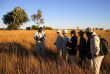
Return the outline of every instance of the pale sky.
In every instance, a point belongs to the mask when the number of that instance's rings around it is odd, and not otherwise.
[[[36,25],[31,19],[31,15],[33,14],[37,14],[37,10],[40,9],[41,9],[42,13],[42,18],[43,16],[45,24],[41,24],[41,26],[49,26],[55,29],[75,29],[77,25],[80,28],[86,29],[84,28],[88,27],[92,27],[97,28],[95,27],[101,28],[110,29],[110,0],[0,0],[0,28],[5,27],[7,27],[3,22],[2,18],[4,17],[2,16],[8,12],[12,11],[14,8],[18,6],[25,10],[30,20],[30,21],[24,24],[20,27],[24,29],[29,26]]]

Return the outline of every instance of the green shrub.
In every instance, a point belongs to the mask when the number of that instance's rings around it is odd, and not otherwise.
[[[43,29],[52,30],[54,29],[52,27],[44,26],[43,25]]]
[[[31,30],[31,27],[26,27],[26,30]]]
[[[13,24],[8,25],[7,29],[10,30],[18,30],[18,26],[16,24],[12,23]]]
[[[38,30],[40,28],[38,26],[34,25],[32,25],[32,30]]]
[[[52,27],[46,27],[46,29],[50,30],[54,30],[53,29]]]

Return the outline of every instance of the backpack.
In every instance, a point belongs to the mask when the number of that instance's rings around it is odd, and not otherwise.
[[[100,55],[105,55],[110,54],[110,46],[106,39],[102,38],[101,38],[98,36],[100,39],[100,52],[98,52],[102,54]],[[97,36],[98,35],[95,35],[91,37]]]
[[[104,55],[110,54],[110,47],[106,39],[102,38],[100,38],[100,52],[103,56]]]

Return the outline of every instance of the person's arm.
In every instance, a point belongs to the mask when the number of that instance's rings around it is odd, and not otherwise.
[[[69,38],[67,38],[66,43],[67,45],[69,42]]]
[[[44,31],[44,35],[41,39],[41,41],[45,41],[46,39],[46,35]]]
[[[84,51],[86,48],[86,42],[85,38],[82,38],[80,44],[80,51],[84,52]]]
[[[84,53],[86,49],[86,39],[84,37],[83,47],[84,51],[83,49]]]
[[[44,32],[44,40],[46,40],[46,34]]]
[[[58,36],[58,38],[56,44],[59,48],[60,49],[64,48],[63,47],[63,37],[62,36]]]
[[[58,42],[58,35],[54,44],[55,46]]]
[[[75,46],[77,46],[77,38],[75,38]]]
[[[99,54],[100,48],[100,41],[98,37],[96,35],[93,39],[93,44],[92,42],[93,50],[93,56],[95,57]]]
[[[75,48],[77,51],[77,38],[75,38]]]
[[[80,37],[80,42],[78,46],[78,50],[81,51],[82,43],[82,39]]]
[[[64,38],[62,36],[62,47],[61,48],[63,49],[64,42]]]
[[[69,38],[67,38],[66,43],[68,50],[71,50],[72,49],[71,42],[69,42]]]
[[[37,40],[38,39],[37,34],[35,31],[34,35],[34,39]]]

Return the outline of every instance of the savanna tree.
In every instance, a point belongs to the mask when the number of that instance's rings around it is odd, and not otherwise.
[[[19,27],[17,28],[20,29],[20,25],[24,25],[22,24],[29,21],[29,19],[25,11],[26,10],[24,10],[19,7],[17,7],[15,8],[10,12],[6,13],[8,14],[3,15],[3,19],[2,17],[4,23],[7,25],[14,23],[15,24]]]
[[[38,10],[37,14],[35,14],[31,15],[32,20],[36,23],[39,28],[40,24],[43,24],[44,22],[44,18],[42,18],[42,15],[41,10]]]
[[[79,31],[79,26],[77,26],[76,27]]]

